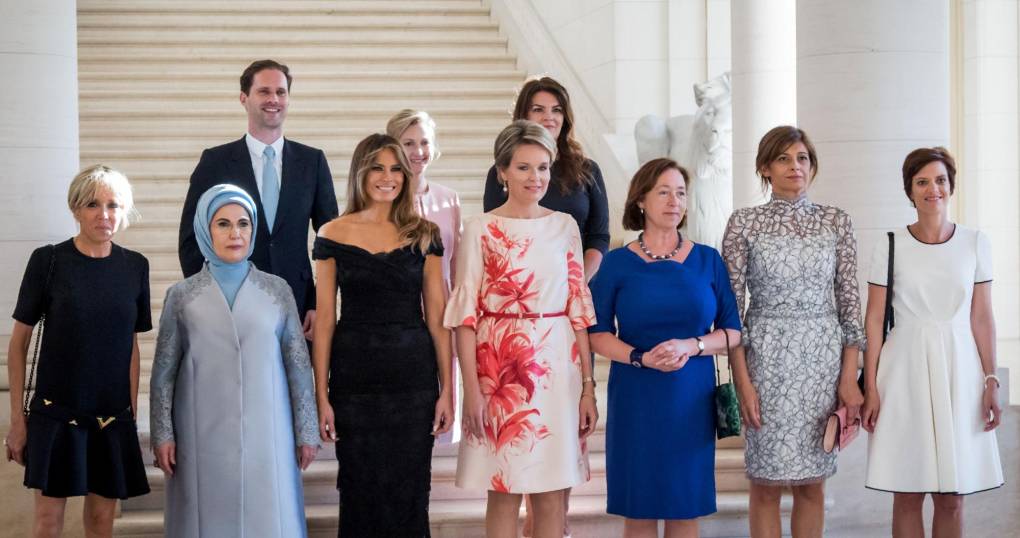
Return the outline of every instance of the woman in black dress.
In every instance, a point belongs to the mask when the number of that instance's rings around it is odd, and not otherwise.
[[[542,77],[528,81],[521,89],[514,107],[513,120],[530,120],[544,126],[557,142],[556,159],[552,166],[550,183],[545,195],[539,203],[543,207],[571,215],[575,220],[581,233],[585,279],[590,280],[597,271],[609,246],[608,204],[607,193],[601,170],[595,161],[587,158],[573,134],[574,117],[568,92],[559,82],[549,77]],[[483,210],[488,212],[504,204],[509,196],[498,179],[496,166],[492,165],[487,175],[483,200]],[[524,527],[524,537],[530,536],[532,525],[530,499],[526,497],[528,512]],[[569,488],[564,495],[565,510],[569,502]],[[569,524],[566,522],[563,535],[570,536]]]
[[[321,227],[312,252],[316,260],[318,313],[313,344],[313,359],[321,436],[324,441],[335,441],[339,469],[337,486],[340,492],[340,537],[429,537],[428,506],[434,436],[447,432],[453,423],[450,334],[441,323],[446,300],[441,264],[443,249],[438,227],[415,213],[406,157],[395,139],[377,133],[361,141],[353,153],[348,186],[348,205],[343,215]],[[339,324],[335,315],[338,291],[342,300]]]
[[[132,190],[125,176],[104,166],[92,166],[73,178],[67,202],[81,230],[73,239],[34,250],[29,260],[13,316],[15,320],[8,351],[8,366],[11,394],[11,428],[5,440],[8,459],[26,466],[24,485],[35,490],[34,536],[60,536],[67,497],[86,495],[83,520],[87,536],[110,536],[117,500],[149,493],[135,422],[139,369],[139,351],[136,333],[151,330],[148,263],[142,255],[112,243],[113,234],[128,225],[127,216],[132,210]],[[36,372],[36,390],[27,415],[20,408],[24,393],[27,354],[33,326],[45,315],[45,324]]]

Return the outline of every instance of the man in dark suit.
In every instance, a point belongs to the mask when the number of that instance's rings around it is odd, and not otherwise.
[[[248,128],[246,135],[237,141],[205,150],[191,177],[182,215],[179,234],[179,258],[184,277],[200,272],[205,261],[194,238],[193,223],[198,198],[211,186],[222,183],[234,184],[248,192],[256,202],[258,214],[254,251],[250,259],[259,269],[284,278],[291,288],[303,321],[306,337],[310,339],[315,315],[315,294],[313,276],[308,254],[308,226],[310,221],[315,230],[339,214],[330,171],[323,151],[283,138],[283,125],[286,115],[292,78],[286,65],[271,60],[259,60],[247,67],[240,78],[240,102],[247,112]]]

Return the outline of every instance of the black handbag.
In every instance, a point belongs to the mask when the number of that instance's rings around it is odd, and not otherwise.
[[[729,355],[730,347],[727,330],[723,329],[726,342],[726,360],[729,373],[729,382],[722,384],[718,362],[719,358],[718,353],[714,358],[716,373],[715,401],[716,415],[716,431],[717,439],[722,439],[733,436],[739,436],[741,432],[741,423],[739,403],[732,379],[732,369],[729,363]]]
[[[36,326],[34,344],[30,372],[25,382],[23,404],[23,414],[28,417],[30,410],[31,392],[34,387],[34,380],[38,359],[41,340],[42,339],[46,315],[45,307]],[[44,287],[44,293],[48,293],[50,289],[50,284],[54,268],[55,252],[55,246],[50,246],[51,253],[49,266]]]
[[[894,313],[892,305],[894,277],[894,253],[895,245],[893,232],[887,232],[888,240],[888,249],[886,291],[884,310],[882,340],[883,346],[890,331],[895,325]],[[863,367],[858,378],[858,386],[862,393],[864,392],[865,381]]]

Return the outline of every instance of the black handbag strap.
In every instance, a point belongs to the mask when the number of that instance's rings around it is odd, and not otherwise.
[[[31,399],[31,390],[33,386],[38,359],[40,346],[46,315],[46,308],[45,306],[36,327],[36,334],[30,371],[25,383],[23,403],[23,414],[27,416],[29,413],[29,406]],[[46,278],[43,290],[47,300],[49,297],[50,285],[54,269],[55,255],[55,246],[50,245],[50,261]]]
[[[882,342],[885,342],[889,332],[895,325],[894,313],[892,304],[892,300],[894,291],[894,251],[895,245],[893,232],[887,232],[888,238],[887,282],[884,313]]]

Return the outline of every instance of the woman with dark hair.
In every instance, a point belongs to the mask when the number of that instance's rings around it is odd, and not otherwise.
[[[739,209],[731,215],[723,240],[723,252],[738,307],[743,310],[747,293],[751,296],[743,318],[742,345],[735,346],[730,356],[746,434],[745,463],[751,484],[750,507],[751,536],[760,537],[781,535],[780,500],[783,487],[791,487],[794,501],[791,524],[794,536],[821,537],[824,527],[824,481],[836,472],[836,454],[824,452],[822,440],[827,417],[841,405],[848,407],[848,420],[856,420],[863,398],[856,383],[858,353],[865,345],[856,272],[857,244],[851,219],[842,209],[813,203],[806,196],[819,167],[815,148],[803,130],[790,126],[779,126],[766,133],[759,144],[755,165],[764,189],[772,188],[772,200],[762,205]]]
[[[542,207],[566,213],[573,217],[581,234],[586,279],[590,279],[596,272],[609,245],[608,205],[607,192],[600,168],[593,160],[586,158],[573,133],[574,118],[567,89],[551,77],[542,77],[527,82],[521,89],[515,103],[512,119],[533,121],[545,127],[556,142],[557,156],[552,165],[549,188],[540,202]],[[508,193],[499,181],[496,166],[492,166],[487,175],[483,203],[484,211],[491,211],[507,201]]]
[[[29,258],[13,315],[15,321],[9,342],[8,369],[11,404],[11,426],[4,441],[7,459],[25,466],[24,485],[35,490],[33,537],[57,537],[62,532],[67,497],[84,496],[84,529],[87,536],[111,536],[118,500],[147,494],[149,490],[135,423],[140,361],[137,333],[151,330],[148,262],[144,256],[113,243],[114,234],[128,226],[133,209],[132,187],[124,175],[101,164],[84,169],[71,182],[67,197],[68,206],[79,227],[79,233],[66,241],[36,249]],[[28,403],[28,413],[22,408],[30,339],[35,324],[45,322],[41,342],[36,343],[38,355],[34,395]]]
[[[724,263],[716,249],[684,239],[678,230],[686,220],[688,173],[671,159],[655,159],[642,166],[632,179],[624,209],[623,228],[642,231],[637,240],[610,252],[590,284],[598,322],[588,330],[594,351],[613,360],[609,380],[606,432],[608,513],[625,516],[624,533],[625,538],[657,537],[657,520],[665,520],[666,537],[697,537],[699,517],[716,512],[714,464],[715,450],[714,353],[725,352],[728,342],[738,342],[740,337],[737,309]]]
[[[361,141],[353,153],[348,182],[347,207],[342,215],[320,228],[313,250],[318,280],[317,303],[319,309],[313,341],[313,360],[322,440],[336,442],[341,513],[339,536],[383,536],[424,537],[430,535],[428,512],[432,453],[435,437],[448,431],[453,421],[451,386],[451,335],[442,325],[446,298],[442,267],[443,246],[438,227],[415,213],[410,168],[398,142],[388,135],[374,134]],[[341,309],[339,322],[335,313],[339,291]]]
[[[865,485],[869,488],[894,492],[892,533],[893,537],[923,536],[923,502],[930,493],[934,506],[932,530],[934,536],[962,537],[963,495],[999,487],[1004,483],[995,432],[1001,418],[998,396],[999,381],[996,376],[995,325],[991,299],[992,263],[990,242],[985,234],[949,221],[949,201],[955,190],[956,162],[945,148],[936,147],[915,149],[906,158],[902,169],[903,187],[917,214],[917,221],[893,232],[892,303],[895,324],[882,345],[889,266],[889,241],[876,243],[870,272],[866,322],[868,340],[874,344],[865,351],[865,398],[862,427],[871,432]]]

